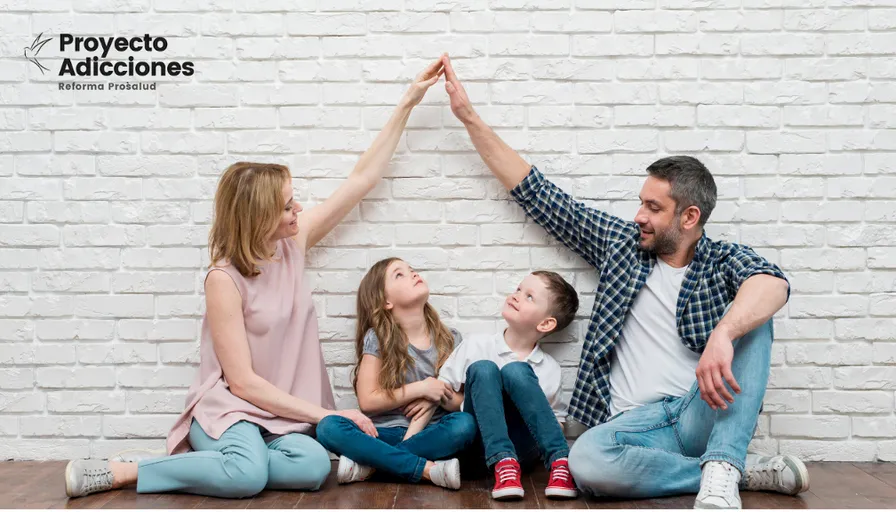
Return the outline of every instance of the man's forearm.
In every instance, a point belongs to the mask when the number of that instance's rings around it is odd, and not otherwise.
[[[726,332],[731,340],[739,338],[768,321],[775,313],[783,307],[787,299],[788,283],[783,279],[768,274],[757,274],[743,281],[729,310],[716,327],[716,329]]]
[[[469,135],[477,151],[490,170],[508,190],[512,189],[524,179],[528,174],[531,166],[514,150],[509,146],[477,115],[474,119],[465,125]]]

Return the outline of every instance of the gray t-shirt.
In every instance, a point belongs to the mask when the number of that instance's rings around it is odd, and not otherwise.
[[[405,384],[424,380],[429,377],[438,377],[437,372],[435,368],[438,362],[438,352],[433,342],[428,350],[421,350],[410,344],[408,345],[409,353],[414,360],[415,365],[407,370],[405,378]],[[401,409],[398,408],[370,417],[376,427],[409,427],[410,419],[405,416]],[[364,340],[363,353],[380,358],[378,339],[372,328],[365,335]],[[439,407],[435,411],[431,421],[436,421],[447,413],[443,408]],[[460,333],[454,329],[450,329],[454,339],[454,347],[458,346],[462,340]]]

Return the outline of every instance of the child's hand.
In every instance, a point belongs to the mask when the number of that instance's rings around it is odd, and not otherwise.
[[[420,388],[420,398],[423,398],[432,402],[439,403],[443,398],[447,399],[451,399],[454,393],[450,385],[433,377],[429,377],[417,383]]]
[[[403,413],[413,421],[413,420],[426,414],[430,410],[438,406],[439,405],[424,398],[420,398],[410,403],[403,408]]]

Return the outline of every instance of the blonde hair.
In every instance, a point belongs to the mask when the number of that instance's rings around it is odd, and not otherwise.
[[[209,236],[210,267],[226,260],[245,277],[254,277],[260,273],[256,265],[258,261],[270,258],[268,243],[280,220],[284,206],[282,195],[283,183],[292,179],[288,168],[282,165],[245,162],[238,162],[229,166],[220,177],[214,200],[214,216]]]
[[[404,385],[406,372],[415,365],[413,357],[408,353],[408,339],[390,310],[386,309],[385,282],[387,269],[391,263],[401,259],[393,257],[384,259],[373,265],[363,278],[358,288],[357,305],[356,355],[359,366],[363,354],[364,338],[368,330],[372,329],[377,338],[382,367],[378,377],[379,386],[392,398],[394,391]],[[454,337],[450,330],[441,322],[437,311],[428,302],[424,304],[424,317],[438,354],[436,368],[437,372],[453,350]],[[357,390],[357,376],[358,366],[353,369],[352,377],[353,387]]]

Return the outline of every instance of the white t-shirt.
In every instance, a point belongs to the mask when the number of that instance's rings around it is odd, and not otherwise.
[[[466,371],[472,363],[482,360],[491,360],[500,368],[507,364],[520,361],[517,356],[504,340],[503,334],[475,334],[464,338],[463,343],[456,347],[439,371],[439,379],[451,385],[457,393],[466,380]],[[532,352],[522,361],[529,364],[538,378],[539,385],[547,398],[558,421],[565,422],[567,407],[562,401],[561,378],[561,367],[556,360],[536,345]]]
[[[612,358],[610,377],[610,411],[612,415],[662,400],[666,397],[680,397],[688,392],[696,379],[695,372],[700,355],[690,350],[681,343],[676,327],[676,308],[678,296],[687,267],[675,268],[658,259],[641,290],[636,297],[626,318]]]

